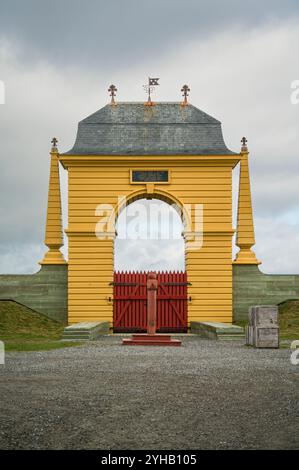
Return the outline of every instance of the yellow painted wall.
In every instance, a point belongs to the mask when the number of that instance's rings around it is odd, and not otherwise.
[[[166,192],[171,199],[177,200],[182,204],[204,204],[203,218],[204,224],[203,247],[199,250],[186,250],[186,267],[188,274],[188,279],[192,284],[189,288],[189,294],[192,299],[188,307],[189,320],[232,322],[232,168],[239,160],[238,156],[209,156],[167,157],[85,156],[61,156],[60,161],[68,170],[69,181],[68,202],[69,276],[69,324],[81,321],[112,320],[112,302],[108,300],[113,296],[111,283],[113,279],[113,239],[97,239],[94,232],[96,223],[100,219],[95,214],[96,205],[103,203],[117,206],[118,195],[125,195],[128,199],[137,192],[146,194],[146,184],[130,184],[130,169],[169,169],[171,175],[170,184],[154,184],[154,196],[162,197]]]

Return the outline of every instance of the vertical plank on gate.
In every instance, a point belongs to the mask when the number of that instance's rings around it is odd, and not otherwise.
[[[128,325],[127,325],[130,330],[133,323],[134,311],[134,305],[135,299],[127,301],[130,303],[130,307],[128,309],[128,315],[127,319]],[[130,271],[129,274],[129,283],[134,283],[134,271]],[[129,298],[130,294],[134,288],[134,286],[127,286],[127,294],[129,300]]]
[[[122,312],[125,308],[126,302],[125,296],[126,297],[127,288],[124,284],[127,280],[127,272],[125,271],[126,272],[122,272],[121,281],[121,295],[123,300],[122,301]],[[127,315],[124,315],[122,319],[122,326],[125,327],[126,323],[126,319]]]
[[[163,332],[163,327],[165,326],[165,322],[167,314],[167,309],[166,311],[167,306],[165,304],[163,300],[161,300],[160,303],[161,310],[160,314],[161,316],[160,327],[162,330]],[[160,283],[162,284],[164,281],[165,279],[164,272],[162,269],[160,277]],[[160,284],[159,283],[160,289],[159,287],[160,293],[160,295],[163,296],[163,290]]]
[[[158,288],[157,293],[157,309],[156,327],[157,331],[159,331],[161,327],[162,309],[162,303],[160,299],[159,301],[160,291],[161,275],[161,271],[157,271]]]
[[[175,318],[173,309],[169,304],[169,323],[171,328],[173,329],[176,325],[176,318]],[[171,283],[175,282],[176,277],[175,272],[171,272],[169,282]],[[169,291],[169,295],[172,299],[173,295],[173,286],[171,285],[168,287]],[[171,303],[175,302],[175,300]]]
[[[134,327],[133,326],[133,325],[137,325],[138,327],[138,323],[136,321],[136,303],[137,303],[136,299],[132,299],[134,300],[130,301],[132,304],[132,308],[131,319],[130,328]],[[132,273],[132,282],[135,283],[136,281],[136,273],[134,270]],[[136,294],[137,297],[138,295],[139,289],[137,289]],[[131,290],[131,291],[135,288],[132,285]],[[132,288],[133,287],[133,289]]]
[[[143,303],[143,328],[145,328],[147,320],[147,301],[146,299]],[[146,283],[147,277],[146,278],[146,273],[144,270],[143,277],[143,281],[145,285]],[[146,285],[143,288],[143,292],[146,298],[147,290]]]
[[[115,271],[113,277],[114,283],[113,292],[114,296],[113,309],[113,318],[114,326],[119,322],[116,328],[120,331],[146,331],[147,325],[147,304],[146,297],[147,291],[146,286],[147,276],[147,272],[125,271]],[[186,331],[187,325],[187,273],[184,271],[157,271],[158,284],[157,325],[157,330],[164,331]]]
[[[123,286],[121,285],[119,285],[119,291],[121,298],[120,305],[120,307],[119,316],[124,307],[123,294]],[[121,272],[119,278],[119,282],[122,283],[123,281],[123,276],[124,276],[123,272]],[[119,328],[121,328],[121,324],[123,323],[123,319],[119,325]]]
[[[184,288],[184,295],[185,299],[183,304],[184,306],[184,310],[185,326],[186,329],[187,325],[187,285],[185,285]],[[184,282],[187,283],[187,279],[186,272],[184,272]]]
[[[169,326],[170,328],[171,326],[171,313],[169,307],[169,302],[167,301],[165,301],[165,327]],[[163,282],[166,283],[171,281],[171,271],[165,273],[164,280]],[[167,292],[167,295],[170,295],[170,286],[164,286],[163,293],[164,297]]]
[[[116,284],[115,286],[116,280],[116,273],[114,270],[113,277],[113,300],[114,298],[113,305],[113,328],[115,324],[116,312],[116,304],[117,302],[115,301],[116,293]]]

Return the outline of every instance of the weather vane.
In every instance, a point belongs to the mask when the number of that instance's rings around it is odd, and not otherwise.
[[[115,105],[116,104],[115,102],[115,98],[117,90],[116,86],[112,84],[109,88],[108,91],[110,93],[111,99],[111,105]]]
[[[150,78],[149,76],[148,80],[148,84],[147,85],[143,85],[143,87],[147,93],[148,95],[148,100],[145,104],[152,107],[153,103],[151,100],[151,94],[153,93],[154,89],[154,87],[159,85],[158,80],[160,79],[158,78]]]
[[[183,85],[182,90],[181,88],[181,92],[183,92],[184,101],[183,101],[182,105],[186,106],[187,105],[188,105],[187,97],[189,96],[190,89],[187,84]]]

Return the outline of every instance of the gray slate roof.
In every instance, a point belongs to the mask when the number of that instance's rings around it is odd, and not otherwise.
[[[88,117],[79,122],[76,141],[72,149],[63,155],[210,155],[214,154],[225,155],[231,155],[236,154],[227,148],[224,142],[220,122],[192,105],[184,106],[176,102],[159,102],[152,106],[147,106],[139,102],[120,102],[115,106],[107,105]]]

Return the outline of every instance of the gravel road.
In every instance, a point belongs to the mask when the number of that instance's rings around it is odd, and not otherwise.
[[[7,353],[5,367],[0,365],[0,449],[222,449],[299,449],[299,366],[290,365],[290,350],[260,350],[248,349],[239,342],[219,342],[184,336],[182,348],[136,347],[120,346],[121,337],[106,337],[81,347],[43,352],[19,353]]]

